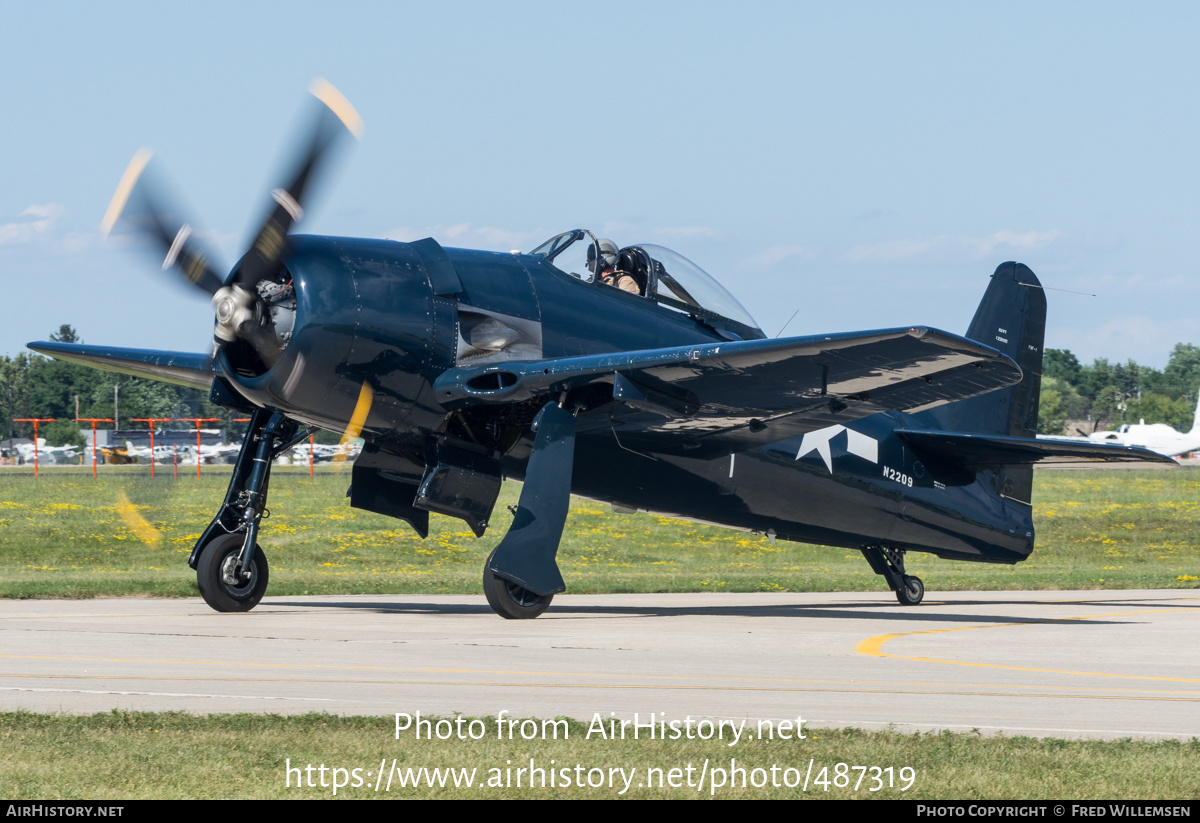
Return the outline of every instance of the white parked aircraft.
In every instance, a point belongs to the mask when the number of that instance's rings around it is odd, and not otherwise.
[[[50,464],[61,462],[76,457],[80,451],[77,447],[71,446],[47,447],[45,438],[39,437],[37,441],[36,457],[39,462]],[[16,446],[16,450],[26,463],[32,463],[35,458],[35,449],[33,443],[23,443]]]
[[[1114,431],[1095,432],[1085,438],[1046,436],[1039,435],[1039,439],[1082,440],[1128,446],[1139,446],[1172,457],[1200,450],[1200,397],[1198,402],[1191,430],[1183,434],[1165,423],[1145,424],[1143,419],[1139,424],[1124,424]]]
[[[1129,446],[1140,446],[1173,457],[1193,451],[1200,450],[1200,397],[1198,402],[1191,430],[1183,434],[1167,424],[1159,423],[1146,425],[1143,420],[1138,424],[1124,424],[1114,431],[1092,433],[1088,439],[1094,442],[1112,443]]]
[[[183,457],[186,453],[186,447],[177,454],[173,446],[165,445],[155,445],[152,452],[149,446],[136,446],[131,441],[125,440],[125,449],[129,457],[140,463],[154,462],[159,464],[170,463],[177,457]]]
[[[332,445],[313,444],[311,448],[313,462],[327,462],[337,459],[352,461],[361,452],[362,442],[353,442],[344,444]],[[310,459],[310,444],[302,443],[294,447],[292,451],[294,458],[294,462],[308,463]]]
[[[236,455],[241,447],[241,443],[235,444],[200,445],[199,458],[203,463],[208,464],[223,462],[226,458],[230,458]],[[192,452],[195,452],[195,448],[191,447]]]

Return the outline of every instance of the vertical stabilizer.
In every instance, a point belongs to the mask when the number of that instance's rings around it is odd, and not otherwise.
[[[1022,437],[1036,436],[1046,314],[1046,301],[1040,282],[1031,270],[1023,264],[1008,262],[998,267],[966,333],[966,337],[997,349],[1015,360],[1022,369],[1023,379],[1016,386],[947,405],[926,413],[941,429]]]
[[[1014,359],[1022,369],[1023,379],[1015,386],[946,405],[925,413],[924,418],[944,430],[951,431],[1034,438],[1037,430],[1046,312],[1046,299],[1040,283],[1032,271],[1022,263],[1006,262],[997,268],[966,334],[968,338],[995,348]],[[1029,504],[1032,493],[1032,464],[999,467],[990,471],[996,491],[1002,496]]]
[[[1189,435],[1200,436],[1200,390],[1198,390],[1198,396],[1197,405],[1194,416],[1193,425],[1190,432],[1188,432]]]

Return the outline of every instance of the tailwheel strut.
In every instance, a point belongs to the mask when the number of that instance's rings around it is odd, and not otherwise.
[[[884,577],[895,594],[899,603],[905,606],[918,605],[924,598],[924,585],[919,577],[906,575],[904,563],[905,550],[889,547],[875,546],[861,549],[864,556],[874,571]]]

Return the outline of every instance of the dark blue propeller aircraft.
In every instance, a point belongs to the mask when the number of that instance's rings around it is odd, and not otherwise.
[[[205,600],[217,611],[246,611],[257,605],[268,585],[268,563],[257,541],[272,459],[319,427],[366,440],[351,475],[350,505],[404,520],[426,537],[430,512],[459,517],[479,536],[488,528],[503,476],[525,481],[508,533],[485,563],[484,588],[490,606],[504,618],[535,618],[565,586],[555,560],[572,493],[626,509],[702,521],[776,538],[858,549],[904,605],[922,601],[923,581],[905,572],[904,553],[917,550],[952,559],[1012,564],[1029,557],[1035,542],[1030,501],[1034,463],[1077,461],[1171,461],[1140,448],[1035,439],[1046,303],[1040,282],[1024,264],[1004,263],[996,270],[964,338],[923,326],[769,340],[737,301],[709,275],[681,256],[656,245],[615,246],[583,230],[566,231],[525,254],[445,248],[432,239],[411,242],[290,235],[317,169],[340,135],[360,130],[357,113],[333,87],[319,80],[312,91],[322,105],[312,138],[251,247],[226,277],[215,272],[188,224],[167,208],[142,173],[147,157],[139,153],[124,177],[104,223],[141,230],[153,240],[170,268],[213,297],[216,346],[209,355],[44,342],[29,344],[34,351],[101,369],[210,390],[214,403],[252,415],[224,502],[188,557]]]

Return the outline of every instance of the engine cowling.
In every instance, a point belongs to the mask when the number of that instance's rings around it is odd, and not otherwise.
[[[458,334],[455,301],[435,297],[423,258],[411,244],[382,240],[300,236],[291,238],[277,277],[257,283],[262,321],[253,331],[221,349],[219,365],[239,393],[254,403],[277,408],[297,420],[340,432],[349,425],[366,383],[374,396],[363,426],[364,434],[399,434],[413,426],[429,431],[445,415],[429,389],[435,376],[453,365]]]

